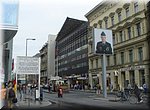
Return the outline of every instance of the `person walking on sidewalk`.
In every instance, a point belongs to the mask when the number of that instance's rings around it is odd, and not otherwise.
[[[22,99],[22,88],[21,84],[19,84],[18,91],[19,91],[20,99],[21,101]]]
[[[8,87],[6,91],[6,97],[8,108],[12,109],[14,106],[14,104],[12,100],[17,97],[16,96],[16,95],[14,90],[12,86],[12,85],[11,81],[8,85]]]
[[[100,94],[101,88],[100,84],[97,84],[97,94]]]
[[[43,87],[44,86],[40,85],[40,101],[43,101]]]

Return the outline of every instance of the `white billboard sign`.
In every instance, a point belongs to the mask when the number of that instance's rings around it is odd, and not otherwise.
[[[17,74],[40,74],[40,58],[34,57],[19,56],[17,58],[17,65],[16,70],[17,68]]]
[[[109,55],[113,53],[113,49],[112,36],[112,30],[101,29],[95,28],[93,30],[93,45],[94,43],[93,48],[93,53],[96,54],[108,54]]]

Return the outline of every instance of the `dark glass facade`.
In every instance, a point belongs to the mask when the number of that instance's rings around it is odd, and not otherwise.
[[[85,21],[78,20],[70,18],[67,18],[56,39],[56,48],[57,52],[56,57],[57,60],[55,61],[57,62],[55,67],[57,68],[56,74],[64,78],[67,76],[78,75],[81,77],[83,76],[83,77],[87,75],[88,73],[88,41],[87,37],[88,29],[88,23]]]

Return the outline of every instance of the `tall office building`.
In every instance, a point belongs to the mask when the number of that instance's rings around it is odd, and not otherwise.
[[[57,36],[56,41],[56,55],[55,72],[58,76],[62,77],[63,80],[67,81],[70,86],[70,84],[81,83],[79,84],[85,83],[87,82],[88,68],[88,55],[87,57],[88,49],[88,41],[87,37],[88,31],[88,23],[85,21],[75,19],[67,17],[62,27]]]

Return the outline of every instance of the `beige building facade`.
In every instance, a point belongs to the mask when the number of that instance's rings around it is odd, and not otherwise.
[[[127,2],[112,2],[111,4],[109,0],[104,0],[106,1],[103,1],[95,7],[85,15],[89,22],[88,48],[89,66],[89,83],[90,83],[92,87],[99,82],[102,87],[102,68],[101,57],[99,56],[94,55],[92,51],[93,44],[92,43],[93,39],[92,32],[92,28],[94,28],[111,29],[113,33],[113,41],[114,51],[113,55],[107,56],[106,57],[107,82],[107,86],[109,90],[109,84],[112,83],[113,85],[113,89],[118,89],[118,86],[120,89],[124,89],[128,84],[129,82],[132,86],[134,82],[138,84],[138,86],[142,86],[145,82],[148,86],[149,78],[149,71],[150,73],[149,64],[150,66],[149,57],[149,50],[147,38],[148,31],[147,28],[147,21],[145,15],[145,13],[147,9],[146,2],[133,1]]]

